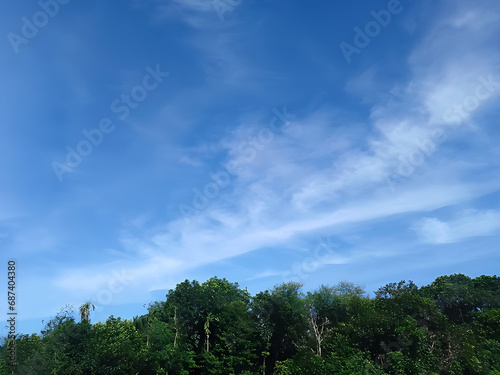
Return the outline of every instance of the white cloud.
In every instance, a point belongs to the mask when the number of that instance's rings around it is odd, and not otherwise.
[[[277,276],[281,276],[285,274],[284,273],[283,271],[266,270],[264,271],[259,273],[251,277],[246,279],[246,281],[250,281],[259,279]]]
[[[409,61],[414,75],[414,88],[422,105],[429,115],[429,126],[442,125],[446,122],[442,117],[457,104],[462,104],[466,97],[475,95],[475,90],[478,84],[478,77],[493,74],[499,74],[499,57],[493,41],[498,37],[499,25],[495,20],[500,19],[500,13],[495,1],[487,1],[471,3],[466,1],[448,2],[439,19],[411,54]],[[481,102],[479,107],[471,111],[470,114],[478,110],[484,102]]]
[[[145,260],[139,263],[130,262],[125,265],[134,277],[132,284],[146,283],[150,289],[165,287],[161,281],[174,279],[188,270],[240,255],[263,247],[286,246],[297,237],[335,228],[338,232],[347,225],[388,218],[401,214],[432,211],[442,207],[460,204],[497,190],[499,185],[497,177],[486,176],[484,181],[468,179],[471,169],[446,154],[434,153],[432,169],[423,164],[417,176],[391,193],[386,185],[385,178],[398,162],[398,158],[416,148],[415,140],[427,138],[448,108],[474,91],[478,75],[491,73],[497,57],[489,54],[490,48],[464,53],[455,51],[457,45],[469,46],[484,37],[485,28],[479,28],[463,42],[463,34],[447,32],[445,26],[455,22],[455,29],[469,23],[467,14],[468,4],[464,8],[438,19],[438,23],[412,53],[409,63],[412,76],[407,83],[398,83],[390,100],[382,100],[372,107],[372,116],[362,124],[351,122],[334,109],[317,111],[294,121],[282,132],[274,134],[274,140],[261,149],[254,150],[255,156],[250,160],[242,152],[242,145],[268,125],[269,121],[244,121],[213,149],[226,151],[228,164],[233,162],[241,166],[228,188],[220,192],[200,214],[187,221],[181,218],[164,223],[139,233],[124,231],[121,241],[127,252]],[[474,236],[494,234],[499,228],[498,211],[467,213],[451,222],[443,222],[435,218],[424,218],[414,228],[426,243],[450,243]],[[241,82],[251,67],[231,49],[235,39],[225,34],[211,39],[212,34],[195,38],[193,43],[202,49],[211,66],[223,71],[226,82]],[[77,289],[80,276],[89,275],[88,288],[95,290],[106,280],[100,268],[91,269],[87,266],[85,270],[73,270],[78,277],[65,275],[57,285]],[[325,263],[344,264],[359,258],[335,256]],[[355,80],[348,86],[352,93],[363,89],[362,83]],[[198,11],[207,10],[199,1],[185,3]],[[272,276],[274,271],[267,270],[255,277]],[[187,156],[182,162],[194,164],[195,160]],[[374,75],[368,72],[366,76],[371,79]],[[480,149],[483,144],[473,144]]]
[[[473,237],[494,235],[500,233],[500,211],[489,210],[489,211],[468,210],[462,212],[458,217],[453,220],[446,222],[440,220],[436,218],[423,218],[416,223],[413,227],[423,242],[435,244],[442,244],[459,242]]]
[[[445,243],[449,242],[449,224],[442,222],[435,218],[423,218],[415,225],[413,227],[414,230],[419,233],[424,242],[435,243]]]

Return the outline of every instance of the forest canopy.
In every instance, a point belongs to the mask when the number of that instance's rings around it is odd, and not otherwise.
[[[402,281],[381,286],[371,298],[361,286],[348,282],[341,282],[333,286],[321,285],[315,291],[304,292],[301,284],[295,282],[283,283],[253,296],[236,283],[214,277],[202,283],[186,280],[167,293],[165,300],[150,303],[147,314],[128,320],[111,316],[104,322],[91,323],[93,304],[89,302],[80,306],[80,322],[69,309],[64,309],[48,322],[40,334],[22,335],[2,343],[0,366],[1,374],[104,374],[108,375],[169,374],[279,374],[284,375],[307,374],[473,374],[500,375],[500,277],[485,275],[473,278],[460,274],[439,277],[429,285],[419,287],[411,281]],[[11,347],[15,347],[15,364],[10,363]]]

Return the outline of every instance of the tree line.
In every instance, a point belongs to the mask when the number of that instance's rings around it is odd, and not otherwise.
[[[401,374],[439,374],[448,375],[469,374],[500,375],[500,277],[485,275],[473,278],[460,274],[439,277],[429,285],[419,287],[411,281],[387,284],[376,291],[374,297],[368,296],[363,287],[349,282],[341,282],[333,286],[322,285],[314,291],[304,292],[301,284],[294,282],[283,283],[253,296],[237,284],[215,277],[202,283],[186,280],[167,293],[165,300],[150,303],[147,314],[128,320],[111,316],[104,322],[91,323],[90,315],[93,305],[89,302],[80,307],[80,323],[76,320],[70,308],[64,309],[48,322],[40,334],[20,335],[15,340],[16,366],[9,366],[9,340],[5,340],[0,348],[0,370],[2,374],[147,375],[229,374],[254,375]]]

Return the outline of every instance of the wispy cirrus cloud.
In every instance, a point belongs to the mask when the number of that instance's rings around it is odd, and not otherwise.
[[[224,153],[223,164],[239,165],[229,187],[203,211],[187,221],[181,218],[159,224],[140,235],[128,233],[122,239],[123,246],[141,256],[159,261],[166,267],[151,267],[150,276],[158,280],[239,256],[266,247],[287,247],[299,236],[333,229],[340,231],[347,226],[377,220],[391,220],[393,216],[429,212],[451,205],[460,205],[497,190],[500,185],[492,169],[481,179],[466,182],[469,174],[492,163],[490,158],[478,164],[455,161],[455,153],[434,153],[428,165],[423,165],[415,176],[394,193],[387,189],[385,177],[399,162],[399,158],[416,148],[415,140],[425,139],[436,124],[442,124],[443,112],[474,89],[479,75],[493,71],[497,57],[487,47],[458,61],[453,45],[462,38],[462,28],[467,28],[467,4],[438,19],[410,54],[408,67],[412,76],[405,82],[397,82],[393,94],[373,104],[370,117],[363,123],[356,122],[335,109],[320,109],[299,117],[274,138],[268,146],[261,148],[249,146],[249,140],[266,122],[257,120],[242,121],[212,146],[203,148],[208,153]],[[490,225],[482,232],[472,221],[485,222],[497,214],[473,214],[448,224],[434,218],[426,219],[414,228],[430,243],[453,242],[479,233],[493,233],[496,227]],[[323,264],[344,264],[359,261],[370,256],[366,251],[361,255],[337,255]],[[485,26],[474,29],[477,35],[469,36],[470,43],[480,39],[482,33],[491,33]],[[256,278],[276,276],[276,270],[257,272]],[[481,139],[470,138],[472,149],[484,147]],[[460,237],[458,228],[469,224],[473,226]],[[250,151],[255,155],[250,162],[244,162]],[[242,64],[236,62],[231,69],[241,70]],[[184,162],[195,160],[184,156]]]

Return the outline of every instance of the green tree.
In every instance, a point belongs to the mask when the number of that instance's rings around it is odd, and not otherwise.
[[[195,373],[204,373],[199,364],[210,362],[210,366],[204,366],[213,368],[215,362],[220,362],[229,372],[234,371],[252,361],[254,356],[247,334],[249,330],[250,322],[248,316],[248,308],[250,300],[250,296],[248,292],[239,288],[238,284],[214,277],[201,284],[196,281],[191,282],[187,280],[177,285],[175,289],[168,291],[166,303],[154,305],[153,312],[173,328],[177,339],[187,345],[187,349],[194,352],[196,356],[198,368]],[[209,352],[213,355],[207,356],[205,352]]]
[[[93,371],[97,375],[139,374],[152,374],[154,365],[146,347],[144,337],[136,328],[133,321],[125,320],[111,316],[103,323],[99,322],[93,325],[92,346],[92,350],[95,359]]]
[[[424,294],[435,301],[440,311],[446,315],[452,322],[459,323],[471,323],[473,312],[478,311],[480,306],[474,285],[470,277],[460,274],[454,274],[449,276],[443,276],[439,277],[432,283],[428,286],[421,288]]]
[[[334,329],[339,323],[347,321],[347,307],[349,299],[354,298],[363,298],[365,292],[363,288],[352,283],[349,283],[344,281],[332,287],[322,285],[316,290],[312,292],[308,292],[305,301],[309,316],[310,330],[315,343],[316,354],[321,357],[323,351],[322,344],[334,331]]]
[[[257,320],[257,325],[260,332],[260,336],[263,340],[259,351],[264,358],[268,357],[265,353],[269,353],[268,359],[265,363],[267,373],[272,373],[276,362],[285,360],[294,356],[305,343],[308,326],[307,313],[303,293],[301,292],[302,284],[294,282],[289,282],[277,286],[269,292],[260,293],[256,295],[252,304],[253,315]]]

